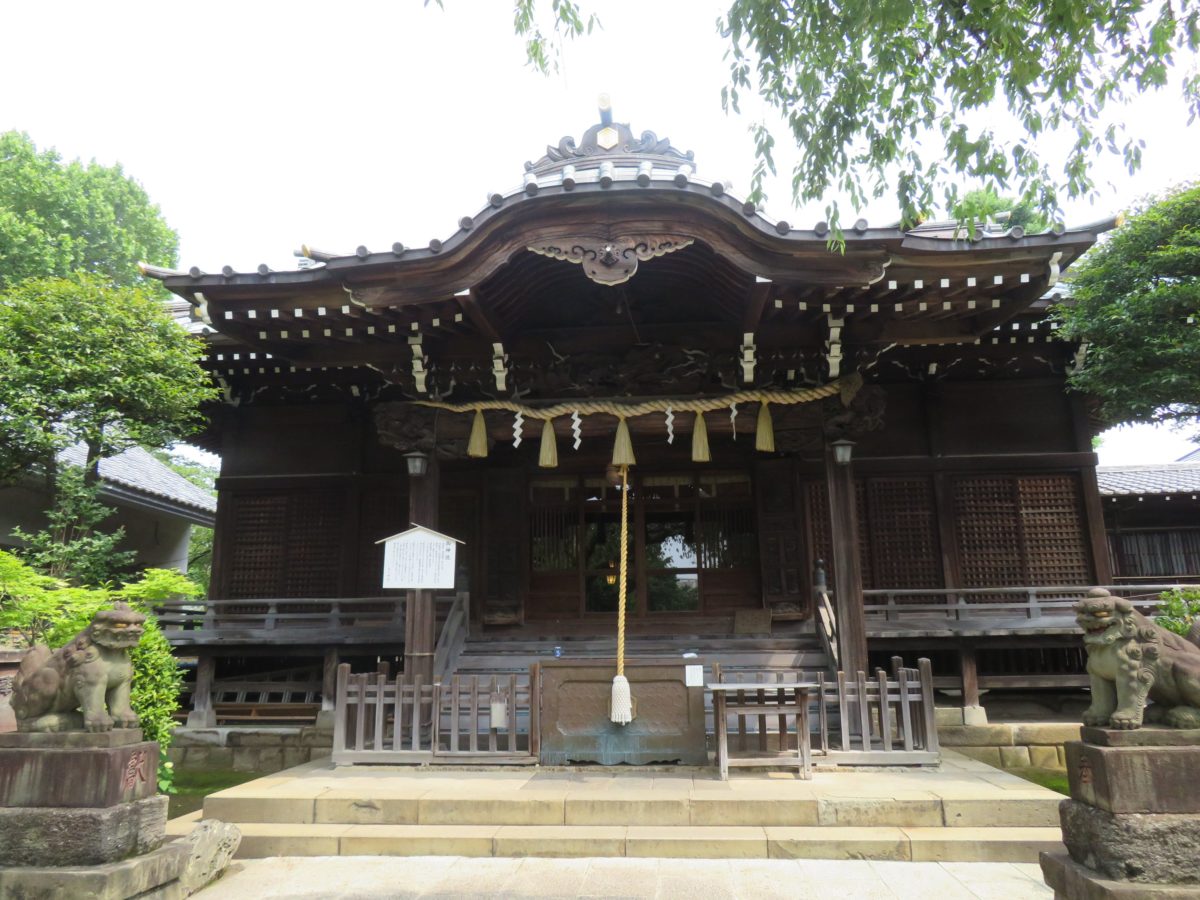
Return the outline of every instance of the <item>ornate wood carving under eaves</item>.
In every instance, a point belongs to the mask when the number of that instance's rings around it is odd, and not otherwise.
[[[453,421],[453,417],[443,416],[446,421],[439,421],[439,411],[402,402],[381,402],[375,404],[372,409],[376,431],[380,443],[405,453],[418,451],[429,454],[436,452],[440,459],[461,459],[466,457],[467,441],[465,435],[461,433],[461,423]]]
[[[592,281],[602,285],[613,286],[629,281],[636,273],[639,262],[662,256],[689,246],[695,241],[691,238],[679,235],[649,235],[637,237],[607,238],[589,238],[528,246],[529,250],[540,255],[581,265],[586,276]]]

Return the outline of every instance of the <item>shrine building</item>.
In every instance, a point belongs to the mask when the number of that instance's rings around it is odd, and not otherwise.
[[[306,267],[293,271],[175,271],[146,267],[206,325],[206,366],[222,390],[201,443],[221,457],[211,598],[165,608],[163,624],[180,653],[200,658],[199,722],[212,721],[222,685],[257,682],[262,700],[330,701],[338,663],[373,672],[382,658],[397,672],[435,682],[468,673],[501,678],[539,660],[614,656],[621,552],[621,464],[627,467],[627,658],[697,656],[730,669],[872,672],[893,656],[932,658],[935,684],[961,691],[968,706],[986,689],[1086,684],[1068,604],[1091,586],[1113,584],[1087,399],[1065,387],[1082,348],[1056,338],[1051,314],[1062,274],[1114,221],[1026,234],[1019,227],[850,223],[836,248],[827,224],[777,221],[701,171],[693,154],[648,131],[637,133],[605,112],[577,141],[565,136],[449,234],[422,246],[360,247],[348,254],[304,247]],[[458,540],[452,589],[383,589],[384,540],[417,524]],[[324,687],[268,689],[274,679]]]

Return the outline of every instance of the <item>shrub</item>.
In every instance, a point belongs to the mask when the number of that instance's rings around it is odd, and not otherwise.
[[[1174,589],[1164,592],[1161,596],[1155,620],[1158,625],[1175,633],[1186,636],[1193,625],[1200,617],[1200,587],[1183,589]]]
[[[177,570],[147,569],[135,580],[115,588],[71,588],[59,580],[40,575],[13,555],[0,550],[0,630],[17,634],[19,646],[29,647],[43,642],[53,649],[62,646],[89,625],[95,613],[121,600],[147,615],[143,636],[130,655],[133,666],[131,701],[146,739],[157,741],[160,747],[159,790],[171,791],[172,771],[166,755],[171,739],[183,679],[167,641],[149,610],[153,603],[173,597],[194,597],[200,589]]]

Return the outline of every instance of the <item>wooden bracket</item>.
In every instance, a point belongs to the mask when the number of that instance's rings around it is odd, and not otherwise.
[[[426,379],[428,372],[426,367],[427,359],[424,355],[422,344],[422,337],[419,335],[414,337],[409,337],[408,342],[413,352],[412,367],[412,372],[418,393],[427,393]]]
[[[754,380],[754,373],[756,362],[756,357],[755,338],[753,332],[745,332],[743,335],[743,343],[741,347],[741,352],[742,356],[741,361],[743,380],[748,384],[753,384]]]
[[[831,380],[840,377],[840,369],[843,355],[842,344],[842,333],[845,323],[844,317],[831,314],[826,315],[829,331],[827,343],[827,359],[829,367],[829,376]]]
[[[492,369],[495,380],[497,391],[507,391],[506,382],[508,374],[508,369],[507,365],[508,357],[501,342],[494,342],[492,345],[493,350]]]

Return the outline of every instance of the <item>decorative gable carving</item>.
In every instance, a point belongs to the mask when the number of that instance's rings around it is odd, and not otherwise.
[[[528,246],[529,250],[540,255],[581,265],[586,276],[598,284],[613,286],[629,281],[636,273],[639,262],[662,256],[690,246],[695,240],[679,235],[654,235],[649,236],[608,239],[600,238]]]

